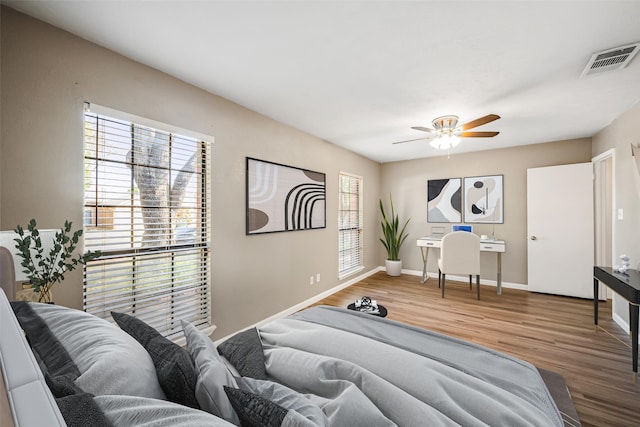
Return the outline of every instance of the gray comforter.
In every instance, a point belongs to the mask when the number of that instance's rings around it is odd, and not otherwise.
[[[352,311],[329,307],[315,307],[258,328],[263,345],[267,373],[276,380],[302,393],[324,410],[333,426],[449,426],[454,425],[477,426],[563,426],[562,419],[536,368],[529,363],[471,343],[421,329]]]

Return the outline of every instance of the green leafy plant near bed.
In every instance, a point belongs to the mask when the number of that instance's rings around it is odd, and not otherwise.
[[[401,229],[398,216],[395,212],[391,194],[390,196],[390,203],[391,211],[389,216],[386,215],[385,209],[382,200],[379,201],[382,217],[381,226],[384,237],[384,239],[380,238],[380,240],[384,246],[387,252],[387,259],[393,261],[399,261],[399,251],[402,245],[408,236],[405,231],[410,219],[407,219]]]
[[[82,229],[77,230],[71,234],[72,222],[65,221],[64,227],[57,231],[53,239],[53,247],[46,254],[35,219],[31,219],[27,227],[27,233],[19,224],[14,230],[19,237],[15,238],[17,253],[22,259],[21,265],[35,292],[39,294],[39,302],[51,302],[51,289],[55,283],[64,281],[64,273],[72,271],[78,266],[84,264],[101,256],[101,251],[90,251],[85,254],[79,255],[73,255],[83,231]]]

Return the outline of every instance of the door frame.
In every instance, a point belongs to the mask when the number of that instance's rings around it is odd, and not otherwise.
[[[615,249],[616,204],[615,179],[616,174],[615,149],[612,148],[592,158],[594,173],[594,240],[596,247],[594,248],[595,260],[595,264],[600,265],[608,265],[612,266],[616,264]],[[611,235],[608,237],[606,216],[604,212],[606,209],[606,200],[608,193],[611,197],[611,210],[610,214],[611,222]],[[611,290],[601,285],[599,299],[611,299],[612,295]],[[606,176],[606,164],[611,159],[611,178],[609,181]],[[605,245],[608,239],[611,250],[610,259],[607,258]]]

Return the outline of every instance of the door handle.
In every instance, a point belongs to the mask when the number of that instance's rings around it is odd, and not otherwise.
[[[537,237],[534,235],[529,238],[534,241],[537,240]]]

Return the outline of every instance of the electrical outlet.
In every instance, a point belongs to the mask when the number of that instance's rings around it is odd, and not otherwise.
[[[617,219],[619,220],[623,220],[624,216],[624,212],[622,208],[619,208],[617,211]]]
[[[314,279],[313,274],[311,277],[310,275],[310,279],[309,281],[310,285],[313,285],[314,283]]]
[[[318,282],[319,284],[320,280],[320,273],[317,273],[316,278],[316,282]]]

